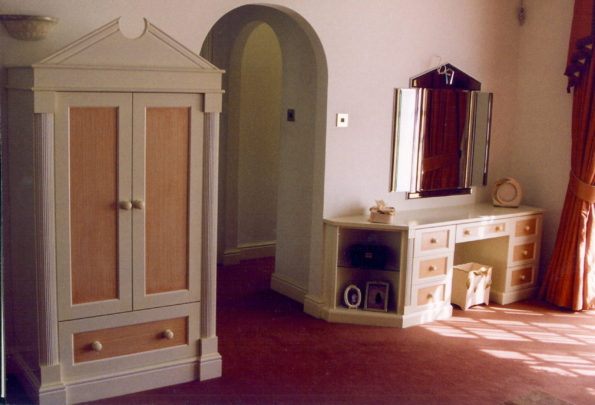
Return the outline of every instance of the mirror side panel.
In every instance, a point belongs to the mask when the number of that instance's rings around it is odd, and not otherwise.
[[[391,186],[391,192],[412,192],[412,181],[416,176],[412,171],[417,165],[417,157],[415,144],[417,140],[418,126],[419,125],[418,108],[419,91],[416,89],[396,89],[395,122],[393,148],[393,168]]]
[[[483,186],[487,185],[487,181],[489,157],[490,134],[491,124],[491,118],[493,94],[485,92],[476,92],[476,111],[474,131],[474,139],[472,179],[471,186]]]

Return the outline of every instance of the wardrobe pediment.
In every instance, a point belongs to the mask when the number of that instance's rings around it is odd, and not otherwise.
[[[116,89],[133,91],[206,92],[221,92],[221,77],[224,72],[206,60],[172,38],[145,19],[146,27],[144,32],[139,38],[133,39],[127,37],[121,32],[118,18],[32,66],[33,74],[32,83],[36,90],[71,91],[108,91]],[[21,83],[24,87],[30,86],[31,81]],[[23,74],[24,79],[31,74]]]

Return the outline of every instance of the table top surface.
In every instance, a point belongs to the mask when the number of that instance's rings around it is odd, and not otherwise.
[[[332,218],[323,220],[325,223],[337,226],[347,226],[357,228],[388,230],[411,230],[436,226],[454,225],[475,222],[488,222],[502,219],[544,213],[544,209],[526,206],[521,206],[514,208],[497,207],[491,204],[486,203],[484,204],[477,204],[404,211],[400,211],[395,213],[392,224],[374,223],[370,221],[370,215],[361,215]]]

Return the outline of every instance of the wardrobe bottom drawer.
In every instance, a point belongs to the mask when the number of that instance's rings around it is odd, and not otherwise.
[[[74,363],[78,363],[103,359],[142,352],[188,344],[188,317],[169,319],[94,331],[77,333],[73,334],[73,345]]]
[[[200,331],[200,303],[192,303],[168,307],[130,312],[119,314],[61,322],[59,328],[60,349],[62,369],[66,377],[84,377],[100,375],[111,372],[149,365],[198,355]]]

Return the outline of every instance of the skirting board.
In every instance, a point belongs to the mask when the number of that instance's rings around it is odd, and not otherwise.
[[[240,256],[240,260],[246,260],[259,258],[270,257],[274,257],[276,252],[276,242],[274,241],[272,242],[268,242],[249,244],[242,245],[238,246]]]
[[[536,286],[520,290],[513,291],[506,293],[501,292],[492,290],[490,292],[490,300],[497,303],[501,305],[506,305],[515,302],[535,297],[539,291],[540,287]]]
[[[324,306],[324,302],[316,297],[308,294],[304,299],[304,312],[316,318],[321,318]]]
[[[223,252],[217,252],[217,264],[225,266],[238,264],[243,260],[247,260],[268,257],[274,257],[276,252],[276,242],[267,242],[241,245],[236,249],[229,249]]]
[[[299,302],[303,304],[307,293],[307,290],[302,287],[298,285],[292,280],[286,277],[279,275],[275,272],[272,276],[271,281],[271,289],[294,300]]]
[[[67,403],[72,404],[91,401],[97,399],[123,395],[193,381],[199,379],[199,359],[195,358],[191,358],[176,362],[173,362],[166,366],[162,365],[148,369],[141,369],[134,372],[130,372],[112,376],[91,379],[73,383],[66,383]]]
[[[62,384],[39,391],[39,382],[33,373],[27,371],[25,364],[18,355],[13,357],[10,372],[14,373],[29,396],[41,405],[56,405],[73,404],[129,394],[192,381],[221,377],[221,355],[216,354],[204,358],[196,357],[184,359],[150,367],[146,367],[131,371],[70,382],[66,381]]]
[[[444,306],[424,311],[416,312],[406,315],[397,315],[399,314],[390,315],[386,313],[366,311],[359,309],[335,308],[323,308],[322,318],[330,322],[346,323],[373,326],[405,328],[422,324],[433,321],[447,319],[452,316],[453,309],[451,305]]]

